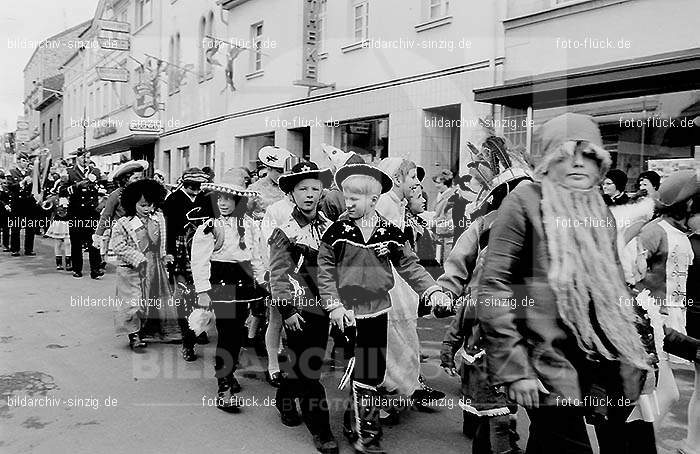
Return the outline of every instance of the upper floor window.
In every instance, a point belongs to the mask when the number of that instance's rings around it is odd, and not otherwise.
[[[207,51],[212,48],[215,44],[211,38],[208,37],[214,36],[214,31],[213,27],[214,17],[213,12],[209,12],[208,16],[202,17],[200,21],[199,32],[199,47],[198,51],[199,59],[199,69],[200,81],[211,76],[213,72],[213,66],[207,59]]]
[[[262,70],[262,58],[263,54],[262,51],[262,47],[263,23],[259,23],[251,26],[251,46],[253,50],[252,53],[252,64],[253,72]]]
[[[56,138],[59,139],[61,135],[61,114],[59,114],[57,115],[56,126]]]
[[[45,133],[46,128],[46,124],[44,123],[42,123],[41,132],[41,139],[42,145],[45,145],[46,141]]]
[[[179,69],[180,63],[180,50],[181,40],[180,33],[178,33],[170,39],[169,54],[169,61],[174,64],[169,66],[168,73],[169,92],[172,93],[179,90],[181,79],[179,73],[181,70]]]
[[[369,5],[367,0],[355,0],[353,7],[353,34],[355,41],[359,42],[367,39],[368,35],[368,13]]]
[[[152,0],[135,0],[135,25],[136,29],[137,29],[148,23],[152,20]]]
[[[449,0],[428,0],[428,19],[435,19],[449,15]]]
[[[53,139],[53,119],[50,119],[49,122],[49,130],[48,128],[49,134],[49,141],[50,143]]]

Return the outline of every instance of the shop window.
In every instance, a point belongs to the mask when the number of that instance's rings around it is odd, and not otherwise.
[[[377,162],[389,155],[389,121],[388,117],[374,119],[358,120],[344,123],[340,125],[341,139],[341,149],[355,152],[363,157],[367,163]]]
[[[695,152],[700,146],[700,137],[697,133],[700,114],[700,90],[694,90],[581,104],[573,106],[536,110],[533,113],[535,128],[552,118],[566,112],[575,112],[593,116],[600,128],[604,146],[611,154],[613,162],[612,167],[624,171],[628,177],[628,191],[636,191],[637,178],[640,172],[647,170],[655,170],[663,176],[675,169],[683,168],[694,163]],[[539,134],[535,133],[533,146],[535,164],[541,161],[542,153]]]
[[[215,142],[210,142],[206,143],[201,143],[200,146],[201,165],[203,167],[208,166],[215,170]]]
[[[258,151],[265,146],[271,146],[275,144],[275,136],[274,132],[271,132],[258,135],[247,136],[239,138],[240,142],[240,149],[242,152],[243,162],[240,164],[254,170],[257,166],[257,161]]]
[[[171,171],[171,154],[170,150],[164,150],[163,153],[162,162],[162,166],[161,164],[162,169],[166,174],[166,182],[171,182],[171,177],[170,179]]]

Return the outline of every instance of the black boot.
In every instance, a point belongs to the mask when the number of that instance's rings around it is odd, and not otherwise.
[[[130,348],[136,353],[144,353],[144,349],[147,345],[140,337],[139,332],[135,333],[128,334]]]
[[[293,395],[291,386],[288,378],[282,377],[281,386],[277,389],[275,401],[275,405],[280,415],[281,421],[285,426],[292,427],[301,425],[303,421],[297,409],[296,400]]]
[[[353,444],[356,453],[381,454],[385,454],[386,451],[381,447],[380,441],[382,434],[379,418],[379,407],[375,401],[380,396],[376,388],[372,386],[361,384],[357,382],[353,382],[353,390],[354,408],[357,413],[356,420],[359,420],[359,428],[356,421],[355,431],[358,437]]]
[[[217,408],[228,413],[239,413],[240,409],[235,394],[231,390],[229,377],[225,377],[223,378],[218,378]]]
[[[72,271],[72,258],[67,256],[65,260],[66,265],[65,267],[65,271]]]
[[[62,257],[60,256],[56,256],[56,269],[59,270],[63,270]]]

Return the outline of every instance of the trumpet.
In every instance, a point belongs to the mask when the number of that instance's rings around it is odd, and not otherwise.
[[[41,207],[43,210],[48,211],[52,211],[55,206],[58,195],[51,195],[46,198],[46,200],[42,202]]]

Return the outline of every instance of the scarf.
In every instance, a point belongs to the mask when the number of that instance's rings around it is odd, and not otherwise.
[[[614,240],[617,232],[613,221],[612,227],[608,224],[612,218],[597,187],[587,190],[578,190],[559,185],[545,177],[542,181],[542,212],[550,263],[548,281],[554,292],[560,317],[574,335],[580,348],[589,355],[601,355],[610,360],[623,360],[643,369],[649,369],[648,358],[637,329],[639,321],[632,305],[624,303],[631,300],[619,263]]]

